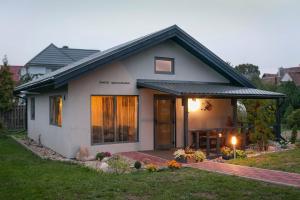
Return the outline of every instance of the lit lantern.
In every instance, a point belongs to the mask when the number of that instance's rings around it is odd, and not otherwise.
[[[232,136],[231,141],[232,145],[236,146],[235,145],[237,144],[237,140],[236,136]]]
[[[192,98],[193,99],[189,98],[188,101],[188,111],[190,112],[194,112],[200,109],[200,104],[201,106],[200,102],[200,99]]]
[[[233,146],[234,155],[234,159],[236,159],[236,148],[237,140],[236,136],[232,136],[231,141],[231,142]]]

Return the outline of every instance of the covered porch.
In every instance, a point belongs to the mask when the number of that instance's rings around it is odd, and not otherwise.
[[[170,150],[170,149],[191,147],[191,148],[204,150],[208,156],[220,154],[220,147],[230,145],[231,136],[234,135],[238,137],[238,145],[242,150],[247,144],[247,137],[250,126],[247,124],[238,122],[237,117],[237,99],[272,99],[276,100],[277,107],[276,118],[276,123],[274,127],[275,134],[277,139],[281,138],[280,129],[280,117],[279,108],[281,103],[281,99],[285,97],[283,94],[251,88],[233,86],[229,84],[213,83],[208,83],[185,81],[157,80],[138,80],[137,83],[138,88],[145,88],[159,91],[161,94],[154,96],[154,150]]]

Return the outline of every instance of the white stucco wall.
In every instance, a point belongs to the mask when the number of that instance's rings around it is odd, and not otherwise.
[[[99,151],[109,151],[113,153],[125,151],[142,150],[153,150],[153,95],[158,92],[146,89],[137,89],[136,84],[136,79],[186,80],[191,81],[216,82],[228,82],[226,79],[172,41],[168,41],[130,57],[96,69],[69,82],[66,97],[63,108],[63,120],[61,128],[49,125],[49,98],[46,94],[38,96],[36,100],[37,105],[35,122],[29,121],[29,136],[37,140],[37,134],[42,134],[43,143],[58,152],[67,157],[74,157],[80,145],[87,146],[93,155]],[[91,145],[90,108],[90,99],[91,95],[139,95],[139,142],[133,143],[95,145]],[[167,57],[171,57],[175,59],[175,75],[170,75],[154,74],[154,56]],[[176,123],[177,146],[183,146],[183,135],[182,137],[183,123]],[[178,110],[177,115],[179,121],[182,120],[182,110]],[[129,82],[129,84],[111,84],[111,82]],[[181,100],[177,100],[177,108],[180,109]],[[103,84],[103,81],[108,81],[108,84]]]
[[[32,75],[37,74],[44,74],[48,71],[46,71],[46,67],[40,66],[30,66],[28,69],[28,73]]]
[[[49,112],[49,96],[61,95],[67,99],[67,91],[62,91],[60,92],[43,94],[37,95],[33,95],[29,96],[28,101],[28,136],[36,141],[40,140],[39,139],[39,134],[42,144],[48,147],[65,156],[70,155],[70,151],[69,134],[69,130],[67,126],[66,127],[66,123],[68,116],[68,108],[69,106],[67,101],[63,99],[63,103],[62,120],[63,126],[59,127],[54,125],[50,125]],[[29,97],[35,97],[35,118],[36,119],[32,120],[30,115],[31,103],[30,104],[31,98]]]

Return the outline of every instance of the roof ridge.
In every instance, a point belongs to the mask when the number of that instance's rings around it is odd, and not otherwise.
[[[71,59],[71,60],[75,62],[75,60],[71,57],[61,50],[62,49],[57,47],[58,51],[62,53],[64,55]]]
[[[46,49],[47,49],[51,46],[55,46],[53,47],[58,48],[52,43],[50,43],[50,44],[35,56],[27,62],[24,66],[25,66],[33,60],[46,51]]]
[[[64,50],[77,50],[90,51],[100,51],[102,50],[93,49],[89,49],[75,48],[68,48],[70,47],[66,48],[62,47],[58,47],[59,49]]]

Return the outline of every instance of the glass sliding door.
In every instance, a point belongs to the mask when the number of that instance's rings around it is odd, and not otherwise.
[[[138,129],[138,96],[91,96],[91,118],[92,144],[108,143],[112,143],[133,142],[137,141]]]

